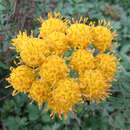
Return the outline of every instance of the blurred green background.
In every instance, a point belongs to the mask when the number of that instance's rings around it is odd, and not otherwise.
[[[0,130],[130,130],[130,0],[0,0]],[[119,36],[116,40],[117,40],[119,44],[116,48],[112,48],[118,53],[121,58],[121,64],[123,65],[122,72],[116,75],[119,82],[113,83],[112,90],[112,95],[107,101],[100,104],[95,104],[89,105],[87,102],[83,105],[79,105],[75,106],[77,111],[73,116],[70,112],[68,120],[59,120],[58,115],[53,120],[49,118],[50,111],[44,111],[45,104],[39,111],[37,103],[31,105],[26,95],[20,94],[14,97],[11,96],[12,88],[7,89],[3,88],[8,84],[5,79],[9,74],[9,68],[13,63],[14,58],[15,60],[16,53],[14,50],[10,50],[11,39],[17,36],[19,30],[26,30],[30,33],[33,28],[35,36],[39,33],[37,28],[41,25],[37,19],[41,16],[46,18],[48,11],[53,11],[60,12],[63,16],[79,18],[77,17],[82,16],[88,16],[92,20],[96,21],[104,18],[112,24],[113,28],[117,29]]]

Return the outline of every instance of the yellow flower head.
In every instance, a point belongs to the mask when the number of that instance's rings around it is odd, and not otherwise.
[[[79,72],[79,74],[83,73],[86,69],[93,69],[94,67],[94,58],[92,54],[92,53],[87,50],[83,49],[79,49],[75,51],[72,55],[70,59],[70,64],[71,68],[78,72]]]
[[[70,43],[73,48],[87,48],[92,42],[92,40],[91,27],[84,24],[76,23],[74,24],[73,24],[68,28],[66,32],[67,34],[68,39]]]
[[[40,82],[42,81],[38,79],[34,81],[30,90],[29,97],[38,102],[39,106],[40,106],[44,103],[48,101],[50,94],[51,90],[50,86],[46,83],[44,82]]]
[[[36,67],[40,65],[45,61],[45,57],[49,55],[48,45],[47,45],[43,39],[33,38],[29,38],[31,39],[28,39],[24,45],[24,47],[20,53],[21,58],[27,65],[32,67]]]
[[[117,66],[118,62],[116,57],[112,55],[111,56],[108,52],[107,54],[100,54],[96,56],[96,68],[100,70],[101,73],[105,76],[108,81],[112,81],[113,77],[115,73],[116,71],[117,73],[118,67]]]
[[[93,43],[96,48],[100,51],[105,51],[105,50],[110,48],[111,46],[112,41],[113,39],[111,31],[106,27],[102,26],[96,26],[98,27],[94,27],[93,39],[94,39]]]
[[[57,88],[52,91],[52,97],[48,102],[48,109],[52,109],[52,114],[54,117],[55,113],[58,113],[60,118],[61,118],[61,114],[63,114],[66,119],[67,117],[67,112],[72,111],[73,111],[72,106],[79,103],[81,100],[81,93],[79,88],[79,84],[73,79],[70,79],[66,78],[68,79],[63,79],[58,82],[57,81],[56,87]]]
[[[111,94],[107,92],[109,89],[111,85],[107,83],[105,79],[99,70],[86,70],[84,74],[80,76],[80,78],[79,79],[82,85],[81,90],[86,99],[90,101],[91,103],[95,102],[99,103],[97,102],[100,102],[100,100],[105,100],[107,96],[108,97]]]
[[[65,53],[69,48],[69,47],[66,35],[64,33],[58,32],[54,32],[52,33],[49,35],[48,35],[47,39],[47,43],[49,46],[50,52],[56,54],[60,56],[63,56]]]
[[[93,21],[88,25],[86,25],[87,19],[82,17],[78,20],[74,20],[72,17],[72,23],[67,17],[64,21],[61,15],[55,12],[53,17],[52,13],[48,13],[48,19],[44,20],[40,17],[41,26],[39,29],[40,31],[38,37],[33,38],[33,33],[28,37],[26,32],[21,33],[14,39],[12,44],[20,56],[15,57],[20,59],[19,64],[25,64],[20,66],[15,69],[13,68],[9,78],[7,78],[8,82],[13,86],[14,90],[12,95],[16,95],[16,92],[20,92],[29,93],[28,97],[37,102],[40,107],[44,103],[48,103],[47,109],[53,110],[51,115],[53,118],[57,112],[61,120],[63,114],[66,119],[67,117],[67,112],[72,111],[73,113],[74,109],[73,106],[80,103],[83,103],[84,100],[88,100],[91,104],[92,102],[98,103],[102,100],[105,100],[110,95],[109,90],[111,86],[111,82],[116,80],[114,74],[118,71],[119,67],[118,66],[119,62],[117,58],[116,51],[112,49],[116,44],[113,42],[112,44],[113,38],[117,36],[116,31],[111,32],[112,28],[109,21],[107,24],[105,20],[99,20],[97,27]],[[105,52],[110,51],[107,53]]]
[[[60,58],[60,57],[56,55],[54,55],[47,57],[46,63],[45,61],[40,67],[39,70],[39,74],[41,78],[41,80],[45,81],[51,84],[54,84],[55,83],[59,80],[68,76],[69,70],[63,58]]]
[[[33,81],[34,81],[35,77],[35,73],[32,72],[32,69],[24,65],[20,65],[22,66],[18,66],[15,70],[15,68],[12,68],[12,71],[9,78],[7,78],[7,80],[13,87],[16,91],[21,92],[25,92],[23,93],[29,92],[30,89]]]
[[[19,31],[19,35],[18,33],[17,38],[11,40],[13,41],[12,45],[15,46],[17,52],[20,52],[22,50],[23,46],[23,44],[30,38],[26,35],[28,34],[25,32],[21,33],[23,32]]]
[[[43,25],[39,28],[40,32],[39,37],[42,37],[43,38],[56,31],[56,32],[60,32],[65,33],[66,29],[67,29],[67,25],[66,21],[63,21],[62,18],[59,13],[54,13],[54,17],[53,18],[52,13],[48,13],[48,20],[46,20],[40,19],[40,20],[42,24]]]

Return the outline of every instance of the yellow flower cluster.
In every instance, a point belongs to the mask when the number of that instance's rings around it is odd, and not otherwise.
[[[45,82],[41,82],[41,80],[36,79],[33,83],[31,87],[31,90],[29,94],[29,97],[33,99],[34,100],[35,100],[39,103],[39,107],[40,106],[44,103],[48,101],[48,98],[50,94],[51,90],[51,89],[47,83]]]
[[[73,110],[72,106],[76,104],[77,104],[82,101],[81,94],[79,87],[79,85],[74,79],[66,78],[67,79],[62,79],[58,82],[56,84],[56,90],[55,88],[52,92],[52,95],[48,102],[48,109],[50,109],[51,108],[53,112],[52,115],[53,116],[56,114],[54,113],[59,113],[59,117],[61,118],[61,114],[63,114],[67,119],[67,113],[68,111],[72,111]]]
[[[45,81],[44,80],[49,84],[52,85],[56,85],[54,84],[59,80],[63,78],[67,78],[67,77],[69,74],[69,69],[66,64],[64,59],[60,57],[55,55],[52,55],[46,58],[46,62],[40,66],[39,71],[39,75],[41,79],[41,80]]]
[[[73,24],[68,28],[66,32],[67,34],[68,39],[70,43],[73,48],[85,48],[89,46],[92,42],[93,41],[91,33],[92,31],[91,27],[84,24],[78,23],[74,23],[76,24]]]
[[[26,32],[23,32],[23,35],[21,31],[19,31],[19,35],[17,35],[17,38],[11,40],[13,41],[12,45],[15,46],[15,47],[18,52],[22,50],[24,42],[25,43],[28,39],[29,41],[29,37],[28,37]]]
[[[78,50],[74,52],[70,58],[70,65],[72,69],[73,69],[81,75],[85,70],[93,69],[95,65],[94,60],[95,60],[93,54],[87,50],[85,49],[78,49]]]
[[[56,54],[60,56],[63,56],[65,52],[69,49],[71,48],[69,47],[67,38],[65,34],[61,32],[55,32],[51,33],[50,35],[48,35],[47,39],[47,43],[49,46],[49,50],[52,54]]]
[[[20,65],[22,66],[18,66],[15,70],[15,68],[11,68],[11,72],[12,71],[9,78],[7,78],[8,82],[10,82],[14,89],[19,92],[25,92],[23,93],[29,92],[33,82],[35,79],[35,72],[34,74],[31,68],[26,66],[27,65]]]
[[[116,80],[115,78],[115,74],[119,69],[118,65],[120,61],[116,58],[115,54],[111,47],[116,44],[112,42],[117,33],[111,31],[112,27],[104,20],[99,21],[98,25],[95,27],[95,23],[89,22],[91,23],[86,26],[87,18],[82,19],[81,17],[79,21],[75,21],[72,17],[72,21],[67,18],[64,21],[62,17],[59,13],[54,13],[54,17],[51,13],[48,13],[48,19],[44,20],[40,17],[41,26],[39,29],[40,33],[37,37],[33,37],[33,32],[29,37],[26,32],[19,32],[16,39],[12,39],[13,43],[12,44],[15,48],[18,53],[20,62],[17,64],[17,68],[11,68],[11,74],[7,79],[14,89],[12,95],[16,95],[17,93],[22,92],[27,93],[29,98],[30,98],[34,101],[38,102],[39,106],[47,102],[47,108],[52,110],[51,116],[54,117],[56,113],[60,115],[59,116],[62,120],[62,114],[67,119],[67,112],[72,111],[73,113],[74,109],[73,106],[77,104],[83,103],[87,100],[91,103],[98,103],[102,100],[105,100],[111,94],[110,92],[111,82]],[[77,72],[77,77],[72,76],[72,71]],[[69,53],[69,56],[66,55]]]
[[[117,65],[118,63],[119,65],[118,61],[117,61],[115,56],[111,55],[109,53],[107,54],[100,54],[96,56],[96,63],[97,67],[96,65],[97,69],[103,70],[101,72],[108,81],[113,81],[114,79],[114,75],[118,68]]]
[[[54,32],[58,32],[65,33],[67,28],[67,20],[63,21],[62,18],[59,13],[54,13],[54,17],[53,18],[52,13],[48,13],[48,20],[43,20],[41,17],[40,20],[42,24],[43,25],[39,28],[40,32],[39,37],[42,37],[43,38]]]
[[[97,103],[100,102],[101,98],[103,100],[107,99],[105,98],[108,97],[109,94],[108,91],[111,85],[107,82],[106,81],[105,77],[101,74],[100,70],[96,69],[94,70],[86,70],[83,75],[81,75],[79,79],[82,84],[81,89],[82,93],[84,93],[85,98],[90,100],[90,102],[94,102],[96,101]]]

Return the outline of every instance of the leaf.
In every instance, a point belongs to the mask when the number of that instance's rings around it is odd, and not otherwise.
[[[52,130],[50,126],[48,125],[44,126],[43,126],[42,130]]]
[[[35,105],[31,104],[28,104],[27,109],[27,110],[29,114],[29,119],[32,121],[37,120],[39,118],[40,114],[38,109]]]
[[[80,128],[75,126],[75,127],[72,128],[72,130],[80,130]]]
[[[42,124],[38,123],[33,127],[33,130],[41,130],[42,126]]]
[[[0,2],[0,11],[2,11],[6,9],[4,5]]]
[[[119,113],[116,117],[115,120],[115,124],[116,126],[121,128],[125,128],[124,122],[124,118],[122,114]]]
[[[5,123],[9,130],[19,130],[19,125],[16,121],[15,117],[8,117]]]
[[[27,124],[27,119],[28,118],[24,117],[22,118],[21,118],[19,123],[21,127],[22,126],[23,126]]]
[[[61,126],[60,125],[59,123],[56,123],[52,126],[52,130],[59,130],[57,129]]]
[[[9,67],[5,64],[0,61],[0,67],[4,69],[9,69]]]
[[[46,123],[51,121],[51,119],[48,113],[47,114],[43,114],[42,117],[42,121]]]

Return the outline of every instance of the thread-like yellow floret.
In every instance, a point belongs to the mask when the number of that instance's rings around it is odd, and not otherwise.
[[[18,33],[17,38],[12,39],[13,43],[12,44],[16,49],[17,52],[20,52],[22,50],[24,43],[30,38],[26,35],[28,34],[25,32],[21,33],[23,32],[19,31],[19,35]]]

